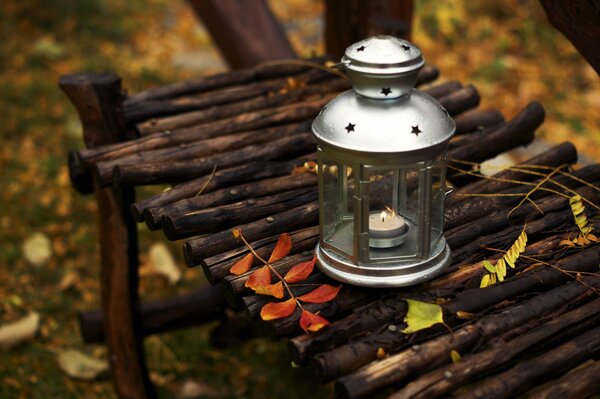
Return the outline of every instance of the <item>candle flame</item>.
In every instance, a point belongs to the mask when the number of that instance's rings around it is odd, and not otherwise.
[[[386,211],[382,211],[381,214],[381,221],[384,222],[385,222],[386,216]]]

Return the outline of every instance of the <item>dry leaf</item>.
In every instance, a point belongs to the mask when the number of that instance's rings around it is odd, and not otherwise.
[[[384,359],[387,355],[385,351],[382,347],[379,347],[376,354],[378,360],[379,359]]]
[[[271,282],[271,272],[269,266],[266,265],[254,271],[249,277],[245,284],[246,287],[255,290],[260,287],[269,285]]]
[[[416,332],[430,327],[439,323],[444,323],[443,318],[443,313],[442,309],[439,305],[408,299],[406,299],[408,306],[408,310],[404,320],[407,324],[407,327],[401,332],[408,334]]]
[[[171,285],[175,285],[181,278],[181,271],[177,266],[174,258],[167,247],[164,243],[155,243],[150,247],[149,256],[150,263],[152,270],[161,275],[165,276]]]
[[[68,349],[63,351],[58,352],[57,361],[60,369],[68,375],[68,377],[86,380],[93,380],[108,369],[108,365],[106,361],[100,360],[73,349]]]
[[[233,235],[236,239],[240,237],[241,233],[241,230],[236,228],[231,230]]]
[[[321,329],[327,325],[330,324],[328,320],[318,315],[305,310],[303,310],[301,316],[300,321],[300,325],[303,330],[308,333],[308,331],[315,332]]]
[[[64,291],[70,288],[79,284],[80,284],[81,280],[79,276],[75,271],[69,270],[64,275],[58,285],[58,289],[61,291]]]
[[[310,261],[301,263],[294,266],[288,271],[284,278],[285,281],[289,283],[297,283],[303,281],[312,273],[316,259],[316,257],[312,257],[314,258]]]
[[[470,319],[476,316],[472,313],[467,312],[463,311],[457,311],[456,314],[458,318],[466,319]]]
[[[235,263],[230,269],[230,273],[236,275],[240,275],[246,273],[251,267],[253,263],[254,259],[254,254],[250,253],[243,258]]]
[[[52,254],[52,248],[50,239],[45,234],[38,232],[31,234],[23,243],[22,248],[23,255],[28,262],[34,266],[42,266],[49,260]]]
[[[575,243],[573,241],[569,240],[561,240],[558,245],[561,246],[566,246],[572,248],[576,247]]]
[[[271,302],[266,304],[261,310],[260,315],[262,320],[268,321],[287,317],[293,314],[297,304],[294,298],[291,298],[282,302]]]
[[[298,299],[304,302],[311,303],[323,303],[328,302],[334,299],[338,294],[341,288],[341,285],[337,287],[332,286],[327,284],[323,284],[314,290],[302,296],[298,297]]]
[[[279,281],[279,282],[275,284],[271,284],[263,286],[260,286],[255,289],[255,293],[257,294],[264,295],[269,295],[279,299],[283,298],[284,294],[284,289],[283,285],[281,281]]]
[[[40,317],[37,312],[32,311],[28,315],[17,321],[0,326],[0,348],[5,349],[9,349],[14,346],[23,341],[28,340],[33,338],[38,330],[39,326]]]
[[[290,236],[287,232],[280,235],[278,240],[268,261],[269,264],[283,258],[288,255],[291,250],[292,245],[292,241]]]

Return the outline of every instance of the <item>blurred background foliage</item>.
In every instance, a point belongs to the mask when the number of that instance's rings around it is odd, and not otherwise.
[[[0,352],[0,398],[114,397],[106,372],[90,382],[69,378],[57,366],[57,355],[72,347],[98,359],[106,359],[104,347],[81,344],[75,315],[80,311],[99,307],[98,257],[94,200],[75,193],[70,187],[66,162],[67,150],[83,146],[77,114],[57,86],[60,75],[82,71],[112,71],[122,76],[125,87],[131,91],[226,69],[205,30],[183,0],[55,0],[43,2],[32,0],[7,0],[0,2],[0,103],[0,306],[0,325],[12,322],[33,311],[40,314],[39,329],[34,339]],[[506,0],[495,2],[476,2],[464,0],[417,0],[413,41],[421,47],[428,61],[441,68],[442,78],[474,83],[480,91],[484,107],[497,107],[510,117],[532,100],[540,100],[547,109],[547,119],[539,134],[550,143],[572,140],[588,160],[600,160],[600,80],[567,40],[549,25],[537,0]],[[316,385],[303,371],[289,367],[283,343],[255,340],[220,351],[209,348],[207,327],[165,334],[145,340],[151,376],[164,397],[190,394],[202,397],[328,397],[331,388]],[[199,270],[184,268],[178,243],[170,243],[159,257],[148,255],[164,237],[140,229],[142,254],[141,294],[145,299],[171,295],[205,283]],[[297,52],[303,56],[322,53],[323,5],[321,0],[273,0],[269,3],[288,33]],[[171,253],[182,278],[170,280],[156,271]]]

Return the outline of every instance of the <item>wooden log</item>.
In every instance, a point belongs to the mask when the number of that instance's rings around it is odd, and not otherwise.
[[[196,196],[201,189],[203,193],[209,193],[215,190],[233,186],[242,182],[248,182],[276,176],[288,175],[294,167],[304,164],[305,159],[300,159],[285,162],[269,161],[262,163],[253,163],[220,170],[217,170],[214,176],[207,175],[178,185],[167,191],[132,204],[131,210],[135,219],[139,222],[143,221],[144,217],[143,213],[147,210],[167,205],[187,198],[191,198]],[[162,213],[158,213],[155,218],[155,226],[159,226],[162,217]],[[311,157],[310,153],[307,157]]]
[[[225,307],[225,302],[220,287],[207,286],[182,295],[166,299],[142,303],[140,309],[142,324],[142,332],[145,336],[171,330],[205,323],[222,317]],[[79,313],[78,317],[82,338],[85,343],[95,343],[104,342],[105,338],[102,328],[103,316],[101,311],[88,311]]]
[[[223,88],[232,86],[241,85],[261,80],[281,77],[292,76],[308,69],[305,65],[289,63],[290,64],[272,64],[258,65],[251,68],[237,70],[224,72],[208,76],[204,76],[194,79],[177,82],[147,89],[132,95],[125,100],[125,105],[131,106],[135,103],[152,100],[156,100],[181,96],[193,93],[199,93]],[[316,63],[324,60],[314,59]]]
[[[223,89],[211,92],[203,93],[191,96],[187,96],[170,99],[158,100],[139,103],[133,106],[124,109],[128,123],[138,123],[147,119],[176,114],[222,105],[234,103],[238,103],[271,93],[286,90],[289,85],[289,78],[276,78],[278,79],[269,80],[246,85]],[[305,84],[316,83],[325,79],[331,79],[334,75],[329,72],[318,69],[311,69],[294,77],[298,82],[298,84]]]
[[[507,365],[511,361],[535,345],[550,338],[562,330],[569,329],[573,332],[579,324],[589,318],[596,316],[600,313],[600,299],[595,300],[565,314],[560,315],[545,323],[507,342],[503,341],[481,352],[463,357],[460,362],[451,364],[434,370],[412,381],[399,391],[390,397],[392,399],[411,398],[415,399],[436,398],[449,393],[473,380],[494,370]]]
[[[241,151],[249,146],[259,147],[282,138],[295,136],[308,132],[305,124],[293,124],[280,127],[241,133],[204,140],[190,144],[181,144],[176,147],[169,147],[152,151],[148,151],[111,160],[99,162],[94,166],[103,183],[107,184],[111,183],[113,170],[116,166],[168,163],[172,162],[179,163],[188,160],[196,161],[200,159],[207,159],[223,157],[225,153]]]
[[[188,112],[166,117],[156,118],[135,125],[142,136],[167,130],[174,130],[179,128],[192,126],[198,124],[207,123],[212,121],[266,108],[299,102],[304,99],[312,95],[318,95],[346,90],[350,87],[348,81],[344,79],[332,79],[315,85],[310,85],[294,89],[284,90],[282,92],[270,93],[246,100],[218,106],[214,106],[201,110]]]
[[[163,160],[171,160],[176,155],[186,158],[192,156],[200,157],[235,148],[235,143],[240,143],[239,147],[260,142],[270,141],[280,135],[285,136],[298,132],[305,132],[310,130],[310,122],[302,122],[236,133],[229,135],[202,140],[190,143],[183,143],[177,146],[167,147],[156,149],[148,149],[138,152],[131,152],[132,148],[98,149],[76,151],[74,155],[82,169],[79,173],[86,173],[87,169],[91,168],[100,161],[113,166],[118,163],[122,164],[138,162],[142,163],[152,159]]]
[[[496,210],[501,210],[507,207],[516,206],[523,198],[522,194],[528,193],[534,186],[518,186],[507,190],[501,191],[502,196],[483,196],[469,197],[471,200],[453,204],[447,207],[444,212],[445,216],[445,228],[449,230],[485,216]],[[600,165],[590,165],[574,172],[573,175],[577,178],[587,181],[595,181],[600,174]],[[571,188],[577,187],[580,183],[566,176],[558,175],[553,181]],[[540,190],[530,196],[535,201],[549,195],[549,192]],[[550,181],[542,185],[562,192],[563,190]]]
[[[542,124],[545,114],[543,107],[537,102],[532,102],[509,122],[499,129],[485,136],[483,140],[475,138],[471,141],[466,142],[460,147],[448,153],[450,159],[474,162],[480,162],[493,157],[505,151],[530,143],[533,139],[535,130]],[[449,170],[448,173],[451,182],[456,174]]]
[[[419,72],[415,85],[418,86],[425,84],[430,83],[437,79],[439,76],[439,69],[435,66],[431,64],[426,64]]]
[[[577,284],[568,284],[551,290],[481,318],[466,326],[462,327],[450,334],[444,334],[438,337],[404,350],[380,361],[371,364],[343,377],[336,382],[335,389],[340,397],[355,398],[366,397],[387,386],[400,383],[409,377],[419,374],[426,370],[450,362],[450,350],[456,350],[463,353],[470,347],[482,339],[488,340],[502,333],[561,308],[566,303],[578,297],[587,291],[587,287]],[[356,369],[358,364],[354,363],[352,368]],[[406,336],[401,336],[400,340],[405,340]],[[485,304],[482,308],[486,308],[489,304]],[[401,335],[396,331],[396,336]],[[487,288],[479,291],[484,292]]]
[[[600,361],[587,361],[566,374],[557,380],[544,385],[541,389],[528,393],[528,397],[532,399],[575,399],[590,396],[598,395],[600,392],[600,384],[598,384],[597,377],[600,372]]]
[[[439,84],[423,89],[424,92],[437,99],[441,98],[452,93],[457,91],[463,88],[462,84],[457,81],[450,81]]]
[[[453,191],[451,195],[447,197],[445,203],[447,207],[452,206],[459,202],[469,201],[471,197],[465,197],[464,194],[471,193],[490,193],[499,192],[507,189],[515,185],[510,180],[529,181],[533,180],[537,177],[529,173],[516,171],[504,170],[492,175],[493,180],[482,178],[482,179],[459,188]],[[571,164],[577,162],[577,149],[569,142],[564,142],[544,152],[517,165],[515,167],[537,165],[554,167],[565,164]],[[451,162],[451,167],[453,166],[465,170],[470,170],[469,166]],[[548,170],[532,168],[526,170],[536,171],[548,174]]]
[[[285,32],[279,25],[265,0],[254,1],[250,3],[233,0],[188,0],[197,15],[203,22],[227,62],[233,69],[248,67],[265,61],[289,58],[296,58],[295,52],[287,38]]]
[[[255,241],[282,233],[297,230],[301,228],[317,225],[318,219],[318,202],[313,202],[257,221],[236,227],[241,230],[245,237],[249,241]],[[184,245],[184,255],[186,262],[189,266],[200,264],[203,259],[238,247],[239,243],[229,230],[208,236],[186,241]]]
[[[108,357],[113,381],[117,395],[121,397],[146,399],[156,397],[156,393],[149,379],[143,350],[137,291],[138,277],[138,250],[137,229],[127,209],[130,203],[134,201],[135,195],[133,188],[127,187],[119,190],[103,189],[96,179],[93,185],[98,206],[99,234],[100,247],[102,308],[104,315],[104,330],[108,347]],[[84,126],[84,138],[88,146],[107,144],[115,140],[128,137],[122,135],[121,124],[122,117],[118,115],[122,102],[121,79],[113,74],[83,74],[62,77],[59,84],[77,108]]]
[[[340,59],[348,46],[367,37],[384,34],[406,38],[409,38],[412,25],[413,1],[369,0],[326,0],[325,5],[325,41],[327,53],[336,59]]]
[[[147,209],[144,213],[146,222],[149,226],[154,225],[158,226],[163,220],[158,217],[180,219],[183,224],[189,223],[184,220],[186,214],[198,212],[206,208],[215,207],[219,205],[229,204],[239,201],[281,193],[299,188],[316,187],[319,178],[316,175],[308,173],[303,173],[296,175],[287,175],[279,177],[270,178],[238,185],[218,190],[205,194],[186,199],[161,207]]]
[[[151,164],[128,164],[115,166],[113,172],[113,183],[116,187],[129,184],[138,186],[183,181],[210,173],[214,166],[226,167],[235,166],[254,161],[266,161],[302,155],[315,150],[316,146],[316,141],[312,133],[303,133],[290,137],[286,137],[263,144],[250,145],[239,150],[222,153],[194,161],[189,161]]]
[[[282,212],[318,199],[318,190],[314,187],[307,187],[258,198],[245,200],[231,204],[208,208],[176,216],[164,215],[161,226],[166,237],[170,240],[188,238],[195,235],[207,234],[211,232],[221,231],[237,225],[247,223],[273,214]]]
[[[559,372],[573,367],[593,357],[600,352],[600,327],[596,327],[551,350],[533,358],[519,363],[508,370],[496,375],[492,378],[475,386],[460,398],[479,398],[491,395],[498,399],[515,397],[518,393],[533,387],[539,382]]]
[[[407,344],[407,336],[390,329],[384,325],[361,339],[315,356],[311,362],[311,368],[324,382],[349,373],[358,368],[376,359],[376,354],[379,347],[383,348],[386,353],[397,352],[402,346]],[[509,279],[504,282],[485,289],[470,289],[456,294],[452,301],[442,306],[446,314],[454,315],[458,310],[473,313],[535,289],[550,288],[565,282],[570,277],[554,269],[543,268],[543,271],[535,270]],[[600,258],[600,248],[592,247],[581,253],[568,257],[556,262],[555,266],[567,271],[577,270],[583,272],[594,271]],[[396,317],[401,317],[402,313],[398,312]],[[485,296],[485,300],[480,299]]]
[[[484,110],[474,109],[457,115],[454,119],[456,126],[456,135],[477,131],[480,131],[488,127],[498,125],[504,123],[505,119],[501,112],[497,110]]]
[[[450,115],[454,116],[478,106],[480,101],[480,97],[476,88],[472,85],[469,85],[461,89],[438,99],[439,103],[443,106]]]
[[[600,47],[597,42],[596,38],[600,35],[600,1],[596,0],[578,0],[572,1],[567,4],[563,2],[555,0],[539,0],[551,24],[565,35],[595,70],[598,75],[600,75]]]
[[[248,254],[250,250],[243,246],[230,251],[224,252],[202,260],[202,267],[205,275],[210,284],[214,284],[218,283],[225,277],[229,275],[230,268],[239,260]],[[319,239],[319,229],[317,225],[290,233],[292,241],[292,248],[289,255],[292,255],[314,249]],[[259,255],[265,259],[269,257],[274,248],[279,236],[273,236],[251,243],[252,246]],[[261,264],[259,260],[255,258],[253,266]]]

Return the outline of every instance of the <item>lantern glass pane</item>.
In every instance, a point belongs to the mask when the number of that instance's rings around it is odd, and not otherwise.
[[[353,180],[346,175],[350,173],[349,169],[342,164],[332,160],[324,159],[321,161],[322,187],[322,204],[321,204],[323,236],[322,237],[324,244],[333,251],[346,256],[352,256],[354,224],[354,220],[352,212],[352,191]]]
[[[403,258],[415,258],[417,251],[417,244],[418,230],[417,215],[419,206],[418,195],[418,167],[379,168],[368,168],[369,193],[368,204],[369,213],[368,218],[369,250],[369,261],[376,261],[397,260]]]
[[[444,215],[443,211],[446,187],[445,184],[445,167],[446,161],[445,156],[437,159],[433,164],[431,168],[432,185],[431,192],[432,201],[431,206],[431,247],[432,249],[442,235],[444,222]]]

